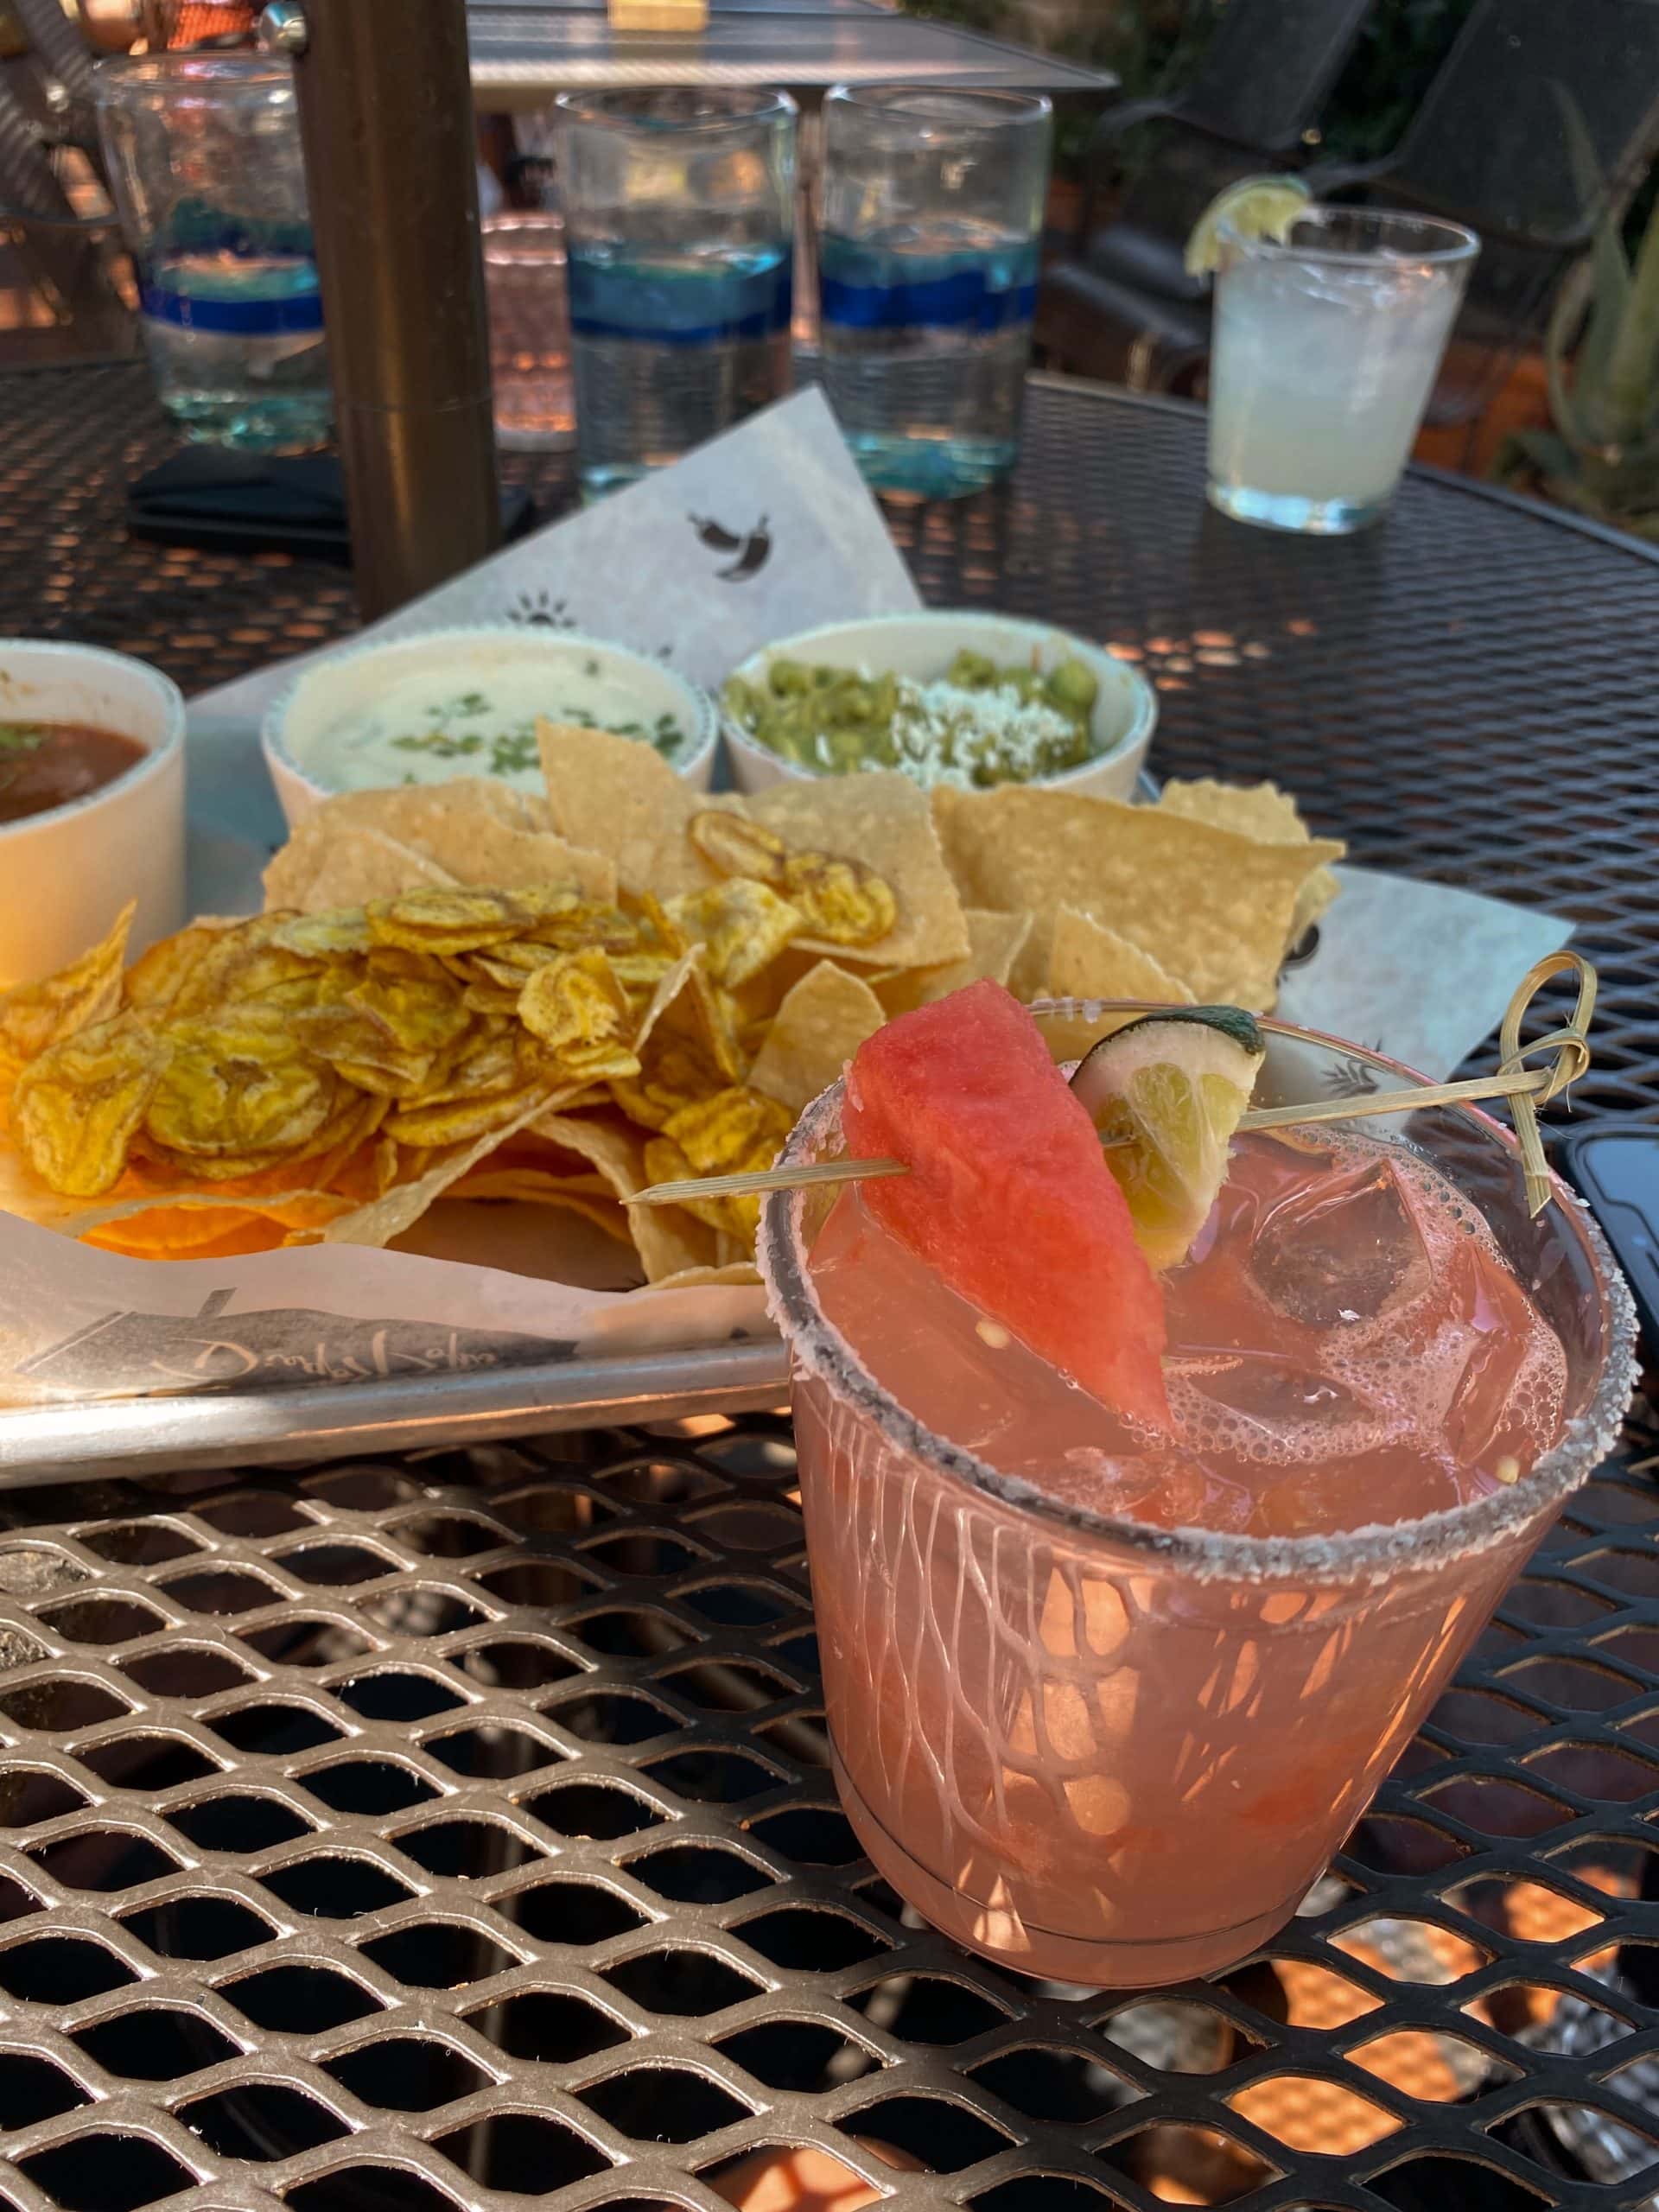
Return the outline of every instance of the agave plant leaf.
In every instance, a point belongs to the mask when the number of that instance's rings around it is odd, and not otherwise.
[[[1625,444],[1639,442],[1659,416],[1659,207],[1649,219],[1632,270],[1630,293],[1607,358],[1605,385],[1611,443]]]
[[[1573,296],[1560,350],[1578,336],[1572,382],[1573,428],[1565,430],[1574,443],[1603,444],[1615,441],[1619,432],[1609,418],[1607,394],[1608,368],[1630,296],[1631,274],[1617,214],[1610,204],[1598,226],[1589,261],[1589,306],[1580,332],[1577,327],[1584,303],[1583,282],[1564,284],[1558,308]],[[1587,207],[1610,199],[1609,182],[1580,106],[1568,88],[1556,81],[1551,87],[1560,110],[1568,157],[1580,195]],[[1554,406],[1559,365],[1556,322],[1554,317],[1547,346]]]
[[[1589,456],[1582,465],[1581,480],[1588,494],[1608,518],[1624,523],[1630,518],[1659,511],[1659,442],[1650,438],[1637,447],[1623,448],[1613,457]]]
[[[1585,302],[1593,287],[1593,269],[1587,257],[1575,264],[1561,281],[1546,331],[1543,349],[1551,418],[1563,439],[1575,452],[1586,450],[1601,442],[1601,410],[1592,404],[1587,384],[1573,358],[1573,340],[1585,320]]]
[[[1551,480],[1571,480],[1578,478],[1581,467],[1577,452],[1554,430],[1533,428],[1517,428],[1509,432],[1495,464],[1495,473],[1506,480],[1534,471]]]

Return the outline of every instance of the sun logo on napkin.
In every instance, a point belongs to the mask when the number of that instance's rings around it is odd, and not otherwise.
[[[575,617],[569,613],[567,599],[554,599],[544,588],[535,590],[524,589],[507,610],[507,619],[514,623],[559,629],[573,629],[577,626]]]

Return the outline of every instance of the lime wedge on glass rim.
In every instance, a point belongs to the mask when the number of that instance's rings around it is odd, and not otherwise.
[[[1090,1115],[1103,1141],[1107,1163],[1128,1202],[1137,1243],[1155,1270],[1182,1261],[1209,1215],[1227,1172],[1230,1139],[1249,1103],[1265,1044],[1251,1014],[1233,1006],[1181,1007],[1138,1018],[1092,1047],[1071,1077],[1071,1088]]]
[[[1307,186],[1296,175],[1284,175],[1243,179],[1224,188],[1204,210],[1188,238],[1183,259],[1187,275],[1213,274],[1218,264],[1220,225],[1224,220],[1231,230],[1245,238],[1265,238],[1281,242],[1313,199]]]

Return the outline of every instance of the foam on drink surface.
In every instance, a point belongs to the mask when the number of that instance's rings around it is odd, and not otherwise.
[[[1366,1137],[1258,1134],[1236,1141],[1229,1180],[1189,1259],[1164,1277],[1170,1343],[1165,1363],[1173,1437],[1139,1429],[1096,1402],[956,1295],[874,1221],[854,1191],[842,1198],[813,1250],[812,1271],[825,1310],[879,1382],[927,1426],[1058,1498],[1118,1517],[1257,1535],[1313,1535],[1408,1519],[1483,1495],[1529,1469],[1560,1432],[1566,1382],[1565,1354],[1477,1211],[1419,1154]]]

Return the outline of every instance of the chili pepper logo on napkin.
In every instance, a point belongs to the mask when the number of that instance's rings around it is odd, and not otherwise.
[[[744,534],[734,533],[713,518],[693,514],[687,517],[702,545],[721,555],[736,555],[731,563],[715,571],[720,581],[743,582],[758,574],[770,556],[773,546],[766,515],[761,515],[753,529]]]

